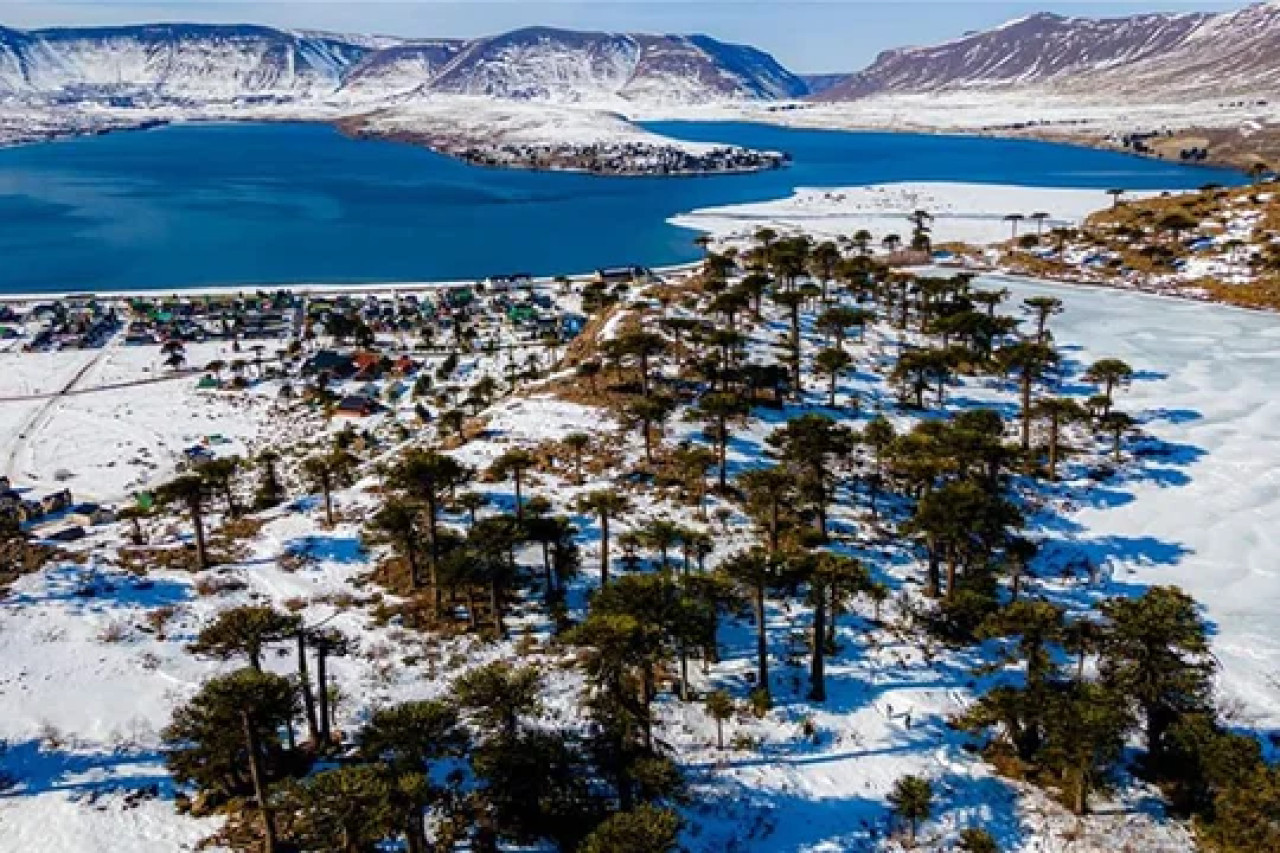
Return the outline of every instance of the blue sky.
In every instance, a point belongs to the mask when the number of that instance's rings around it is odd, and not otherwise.
[[[151,2],[111,0],[0,0],[0,24],[19,27],[169,21],[242,22],[412,36],[477,36],[535,24],[573,28],[657,32],[701,32],[727,40],[749,43],[768,50],[795,71],[814,73],[858,70],[885,48],[940,41],[1041,10],[1089,16],[1119,16],[1145,11],[1221,10],[1243,7],[1247,2],[1158,0],[1154,2],[1103,2],[1047,0],[1028,2],[953,0],[765,0],[582,0],[559,2],[532,0],[317,0],[285,2],[174,0]]]

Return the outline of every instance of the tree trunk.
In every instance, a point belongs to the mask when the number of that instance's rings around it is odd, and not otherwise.
[[[198,567],[202,570],[209,568],[209,564],[202,511],[198,503],[192,503],[190,509],[197,554]]]
[[[265,853],[276,853],[277,843],[274,819],[267,796],[264,771],[261,765],[260,745],[248,711],[242,709],[240,715],[247,748],[255,798],[263,820],[264,847]]]
[[[927,576],[925,593],[928,597],[935,598],[939,596],[941,583],[940,572],[940,559],[938,550],[931,536],[926,543],[927,555]]]
[[[727,445],[728,441],[727,428],[727,423],[721,422],[717,438],[718,438],[719,470],[719,485],[722,493],[727,490]]]
[[[1059,439],[1060,425],[1058,420],[1055,416],[1050,422],[1049,450],[1048,457],[1049,477],[1050,481],[1056,482],[1058,478],[1057,472],[1059,457]]]
[[[315,697],[309,673],[305,635],[304,631],[300,630],[296,635],[298,664],[299,682],[308,728],[309,737],[313,745],[318,745],[320,738],[320,728],[318,722],[315,703]]]
[[[327,751],[331,745],[331,724],[327,675],[327,656],[326,651],[322,648],[317,651],[317,670],[321,744],[319,745],[323,751]]]
[[[821,585],[815,584],[812,591],[814,610],[812,641],[813,646],[811,664],[809,701],[824,702],[826,698],[825,687],[825,652],[827,620],[827,590]]]
[[[946,596],[948,601],[953,600],[956,592],[957,562],[954,547],[948,547],[947,552],[946,566],[947,576],[947,589]]]
[[[602,588],[608,586],[609,574],[609,515],[606,513],[601,515],[601,584]]]
[[[1031,403],[1032,389],[1031,377],[1024,372],[1021,382],[1021,447],[1024,452],[1029,451],[1030,445]]]
[[[757,668],[758,687],[768,694],[770,690],[769,683],[768,649],[765,604],[765,588],[763,582],[756,585],[754,605],[757,628]]]
[[[322,490],[325,506],[326,524],[330,529],[335,525],[333,513],[331,485],[326,481],[322,485]]]
[[[501,593],[499,586],[496,582],[491,582],[489,593],[491,612],[492,625],[498,637],[505,637],[503,623],[501,601]]]
[[[519,468],[515,468],[513,475],[515,493],[516,511],[516,518],[519,523],[523,523],[524,519],[523,512],[522,489],[522,473]]]
[[[422,824],[422,814],[416,810],[407,820],[403,830],[406,838],[408,853],[426,853],[425,833]]]
[[[438,618],[442,606],[443,598],[438,572],[439,556],[437,513],[438,509],[437,502],[433,489],[427,500],[429,551],[429,564],[430,580],[432,587],[432,595],[433,617]]]
[[[642,720],[644,745],[646,750],[653,750],[653,733],[652,704],[655,693],[653,670],[652,664],[647,661],[643,665],[643,671],[641,680],[643,715]]]

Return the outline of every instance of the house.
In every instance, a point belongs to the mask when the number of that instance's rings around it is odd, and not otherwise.
[[[50,514],[68,509],[72,505],[73,501],[70,490],[65,489],[46,496],[40,500],[40,505],[45,514]]]
[[[322,350],[313,355],[305,361],[302,367],[303,376],[317,375],[325,373],[337,378],[348,378],[356,372],[357,368],[353,359],[349,356],[330,350]]]
[[[352,359],[356,369],[353,378],[364,381],[380,378],[382,374],[382,356],[374,352],[362,351],[355,354]]]
[[[22,500],[16,508],[17,516],[21,524],[28,524],[34,522],[45,516],[46,512],[41,502],[33,500]]]
[[[82,503],[71,507],[67,511],[66,520],[70,523],[83,527],[90,527],[113,522],[116,518],[113,510],[95,503]]]
[[[87,535],[85,529],[79,526],[70,526],[58,530],[44,537],[49,541],[60,542],[70,542],[82,539]]]
[[[644,283],[650,283],[653,279],[652,271],[645,267],[635,265],[604,268],[596,270],[596,281],[601,284],[610,285]]]
[[[349,395],[340,400],[335,410],[335,415],[347,417],[367,417],[375,413],[378,409],[377,402],[364,395]]]

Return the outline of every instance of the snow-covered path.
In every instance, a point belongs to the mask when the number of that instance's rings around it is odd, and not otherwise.
[[[1140,419],[1142,431],[1159,439],[1169,456],[1147,460],[1147,476],[1072,512],[1066,520],[1080,525],[1071,535],[1085,542],[1091,557],[1111,572],[1112,584],[1177,584],[1202,603],[1214,632],[1215,652],[1222,666],[1220,686],[1226,698],[1243,701],[1252,726],[1280,731],[1280,483],[1280,316],[1118,291],[1038,284],[992,277],[983,283],[1010,288],[1016,301],[1031,295],[1052,295],[1064,300],[1065,312],[1051,322],[1066,359],[1086,365],[1097,358],[1114,357],[1128,361],[1140,374],[1131,388],[1120,393],[1119,406]]]

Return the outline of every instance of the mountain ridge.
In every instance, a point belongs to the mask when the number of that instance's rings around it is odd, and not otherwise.
[[[1228,12],[1144,13],[1125,17],[1089,18],[1042,12],[1012,20],[993,28],[929,46],[899,48],[882,52],[868,67],[815,94],[814,99],[828,102],[855,101],[879,95],[920,94],[970,90],[1044,89],[1065,94],[1087,96],[1099,94],[1147,99],[1197,97],[1228,97],[1235,94],[1280,93],[1280,4],[1263,3]]]
[[[194,101],[220,102],[248,98],[292,100],[372,99],[441,93],[478,95],[511,100],[584,101],[614,98],[647,102],[702,102],[798,98],[809,92],[805,83],[762,50],[699,36],[587,32],[533,26],[479,39],[420,39],[348,35],[243,24],[164,23],[127,26],[22,30],[0,27],[0,96],[8,99]]]

